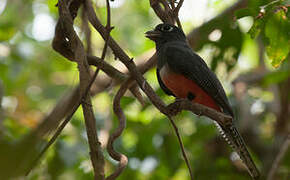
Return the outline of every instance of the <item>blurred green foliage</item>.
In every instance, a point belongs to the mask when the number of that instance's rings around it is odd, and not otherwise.
[[[256,6],[243,9],[237,11],[236,14],[237,18],[241,18],[247,16],[251,16],[255,18],[254,23],[252,27],[249,31],[249,33],[253,39],[259,35],[261,35],[264,40],[266,44],[266,50],[267,54],[271,60],[272,66],[276,68],[280,66],[283,61],[287,58],[290,50],[290,39],[289,30],[290,28],[289,15],[290,17],[287,5],[289,6],[289,2],[282,0],[275,0],[261,6],[258,2]]]
[[[67,60],[52,50],[51,45],[53,29],[58,17],[57,0],[1,0],[0,5],[0,29],[0,89],[3,93],[0,109],[0,179],[22,175],[34,157],[22,153],[24,148],[29,150],[31,142],[24,138],[39,124],[41,120],[54,106],[60,98],[78,84],[78,73],[76,64]],[[258,71],[265,64],[264,70],[270,72],[258,83],[249,87],[242,99],[251,116],[255,117],[256,122],[245,122],[255,124],[254,129],[263,141],[259,142],[266,146],[275,139],[275,132],[274,127],[279,115],[267,105],[276,102],[276,95],[267,88],[284,83],[290,77],[289,62],[289,10],[285,11],[282,7],[286,5],[286,1],[278,1],[269,4],[270,1],[258,0],[251,0],[246,9],[236,11],[236,19],[226,16],[218,18],[206,26],[202,26],[195,49],[207,62],[220,78],[240,120],[243,109],[235,99],[235,93],[230,83],[239,74]],[[131,179],[146,180],[165,179],[180,180],[189,179],[187,170],[176,137],[168,120],[147,101],[143,108],[135,99],[129,95],[121,99],[121,103],[127,117],[127,125],[122,137],[115,142],[116,149],[129,157],[129,164],[119,179]],[[182,112],[176,119],[195,176],[200,180],[214,179],[219,180],[242,180],[249,179],[247,172],[234,161],[230,161],[231,149],[218,137],[214,126],[210,119],[195,116],[188,112]],[[92,170],[84,123],[81,109],[79,109],[56,142],[48,151],[26,179],[93,179]],[[150,7],[148,0],[139,1],[135,0],[115,0],[112,4],[112,25],[116,27],[111,34],[131,57],[137,57],[155,47],[153,43],[144,37],[144,32],[151,29],[160,22]],[[100,137],[105,139],[106,134],[116,127],[118,122],[112,111],[112,101],[117,88],[110,91],[106,91],[96,95],[93,99],[93,103]],[[203,12],[205,21],[227,8],[227,5],[236,1],[228,1],[224,4],[219,0],[209,0],[206,5],[207,11]],[[154,88],[159,96],[167,102],[172,102],[173,98],[165,95],[159,87],[153,69],[144,74],[146,78]],[[98,33],[93,30],[92,37],[93,55],[100,56],[104,43]],[[36,20],[41,17],[50,17],[46,20],[53,22],[47,34],[37,34],[38,31],[46,31],[38,27]],[[105,1],[96,0],[96,13],[105,24],[106,16]],[[287,178],[285,174],[290,173],[290,155],[288,154],[282,163],[279,177]],[[105,171],[107,175],[113,171],[117,162],[111,159],[104,149],[106,161]],[[263,159],[253,146],[249,146],[254,158],[260,168],[264,168]],[[75,28],[81,38],[85,39],[81,26],[80,11],[75,23]],[[201,25],[196,22],[184,21],[185,28],[187,32]],[[263,51],[262,58],[259,53],[260,47],[256,37],[259,37],[266,48],[267,57]],[[116,64],[114,57],[110,51],[105,61]],[[39,25],[46,27],[48,22],[42,20]],[[258,17],[263,8],[265,12]],[[236,124],[243,124],[242,119]],[[188,5],[186,0],[184,6]]]

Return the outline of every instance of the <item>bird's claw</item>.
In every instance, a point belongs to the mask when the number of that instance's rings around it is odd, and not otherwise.
[[[167,106],[168,112],[169,115],[172,116],[176,116],[181,110],[181,105],[182,99],[178,98],[177,99],[176,97],[175,102],[172,103]]]

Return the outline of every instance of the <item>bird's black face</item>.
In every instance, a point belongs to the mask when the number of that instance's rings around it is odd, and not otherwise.
[[[185,40],[186,39],[185,35],[181,29],[173,25],[169,24],[160,24],[156,26],[154,30],[146,32],[146,37],[152,40],[156,43],[165,43],[171,41],[181,40]]]

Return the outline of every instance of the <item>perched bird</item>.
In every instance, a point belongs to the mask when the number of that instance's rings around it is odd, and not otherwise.
[[[193,51],[187,43],[185,35],[181,29],[173,25],[167,24],[158,24],[154,30],[146,32],[146,37],[154,41],[156,45],[157,59],[157,76],[160,86],[165,93],[179,98],[186,98],[193,102],[201,104],[220,112],[222,112],[233,117],[234,119],[234,114],[228,101],[224,90],[220,82],[216,76],[208,67],[202,58],[195,53]],[[250,174],[254,179],[258,179],[259,175],[259,172],[252,159],[247,149],[243,140],[235,126],[232,123],[228,125],[219,124],[223,136],[226,140],[238,154],[247,167]]]

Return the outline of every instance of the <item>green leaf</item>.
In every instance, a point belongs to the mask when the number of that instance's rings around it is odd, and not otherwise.
[[[238,19],[248,16],[254,16],[255,12],[253,9],[247,8],[243,8],[245,9],[240,9],[236,11],[235,10],[235,15],[236,19]]]
[[[288,55],[290,48],[289,44],[290,44],[289,34],[288,36],[287,30],[289,26],[289,20],[286,16],[286,13],[281,10],[275,13],[274,13],[272,17],[270,17],[266,24],[265,31],[265,35],[269,40],[269,42],[266,48],[266,51],[268,56],[272,61],[271,63],[273,67],[277,68],[285,60]]]
[[[255,20],[254,23],[250,29],[248,33],[249,33],[252,39],[256,38],[260,33],[261,32],[264,25],[265,24],[263,20],[261,19],[257,19],[259,20]]]
[[[263,84],[264,86],[268,86],[272,84],[277,84],[282,82],[286,80],[290,77],[290,70],[284,70],[282,71],[278,71],[270,73],[268,75],[267,74],[263,80]]]

